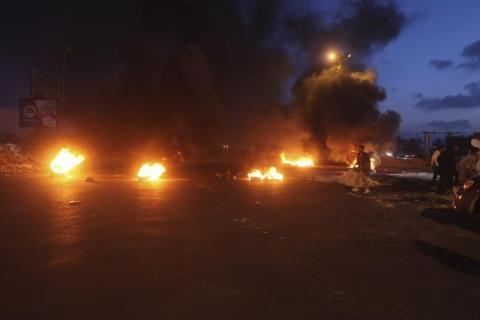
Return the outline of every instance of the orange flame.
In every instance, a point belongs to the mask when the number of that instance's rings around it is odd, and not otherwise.
[[[377,160],[375,157],[370,157],[370,167],[371,171],[376,172]],[[351,169],[358,167],[356,159],[353,159],[348,165],[350,170]]]
[[[81,154],[72,152],[67,148],[62,148],[55,158],[50,164],[50,167],[53,172],[57,174],[62,175],[66,174],[72,170],[80,164],[85,161],[85,156]]]
[[[275,167],[271,167],[265,172],[260,171],[262,170],[256,169],[252,171],[253,172],[248,173],[248,179],[251,180],[262,180],[260,181],[269,180],[273,180],[280,181],[284,180],[284,175],[278,172],[276,168]]]
[[[136,176],[140,179],[150,181],[158,181],[162,175],[166,172],[166,168],[162,165],[158,163],[144,163],[138,172]]]
[[[356,158],[355,160],[351,161],[349,165],[349,168],[352,169],[356,167],[357,166],[356,162]]]
[[[314,167],[315,163],[314,159],[312,157],[308,156],[304,156],[299,158],[295,160],[291,160],[286,157],[285,153],[281,153],[280,157],[281,159],[282,164],[283,164],[295,167],[305,168],[310,167]]]
[[[375,157],[371,157],[370,162],[370,167],[371,171],[376,172],[377,160]]]

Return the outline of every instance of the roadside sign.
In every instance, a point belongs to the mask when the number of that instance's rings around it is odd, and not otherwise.
[[[57,106],[56,100],[52,99],[47,100],[41,99],[21,98],[19,106],[19,125],[22,127],[57,128]]]

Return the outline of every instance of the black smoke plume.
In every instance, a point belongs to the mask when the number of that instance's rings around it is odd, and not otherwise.
[[[364,79],[362,68],[350,66],[348,73],[328,76],[329,70],[320,59],[324,50],[332,45],[352,53],[360,66],[363,59],[398,36],[407,20],[393,2],[368,0],[343,1],[334,17],[322,13],[322,1],[254,0],[185,0],[167,1],[145,0],[141,8],[138,29],[127,38],[121,52],[122,64],[119,79],[101,92],[101,105],[90,108],[89,117],[108,119],[108,115],[113,115],[112,120],[95,128],[107,132],[111,144],[134,146],[141,144],[189,153],[205,153],[214,156],[220,145],[231,144],[255,150],[255,148],[274,149],[289,139],[308,140],[328,151],[328,141],[344,137],[344,141],[382,143],[392,137],[399,123],[399,115],[392,112],[384,114],[378,111],[378,102],[385,98],[385,93],[370,79]]]
[[[359,72],[339,71],[335,66],[318,74],[311,75],[301,80],[295,90],[298,106],[304,117],[305,123],[318,147],[327,154],[330,159],[338,161],[344,160],[355,144],[368,144],[371,149],[375,149],[389,146],[400,122],[400,115],[390,110],[382,114],[377,108],[377,104],[386,98],[385,91],[377,86],[375,80],[375,74],[371,71]]]

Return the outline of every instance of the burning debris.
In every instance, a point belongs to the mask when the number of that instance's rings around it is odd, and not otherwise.
[[[151,182],[158,181],[161,177],[166,171],[166,169],[162,164],[158,163],[146,163],[141,166],[141,167],[137,174],[137,178],[140,180],[149,181]]]
[[[370,155],[370,168],[371,172],[376,173],[377,168],[381,163],[381,159],[376,152],[371,152]],[[353,160],[346,160],[346,164],[347,164],[349,169],[357,169],[358,167],[357,161],[354,157]],[[353,157],[346,157],[348,158],[352,158]]]
[[[257,169],[252,170],[248,175],[247,174],[249,180],[256,180],[265,181],[263,180],[272,181],[270,180],[276,181],[280,181],[284,180],[284,175],[277,171],[278,170],[274,167],[269,167],[267,171],[262,172],[261,170]]]
[[[85,161],[85,156],[79,153],[70,151],[68,148],[62,148],[55,158],[50,164],[51,170],[56,174],[61,175],[65,175],[71,172],[75,168]]]
[[[281,153],[280,158],[281,158],[281,162],[282,164],[294,167],[305,168],[310,168],[315,166],[315,162],[313,158],[314,157],[307,156],[303,156],[298,158],[294,160],[292,160],[286,157],[285,153]]]

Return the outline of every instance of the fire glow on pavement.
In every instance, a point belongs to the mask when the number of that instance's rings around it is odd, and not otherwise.
[[[62,148],[55,158],[50,164],[50,167],[53,172],[59,175],[63,175],[67,174],[83,162],[85,161],[85,156],[82,154],[70,151],[68,148]]]

